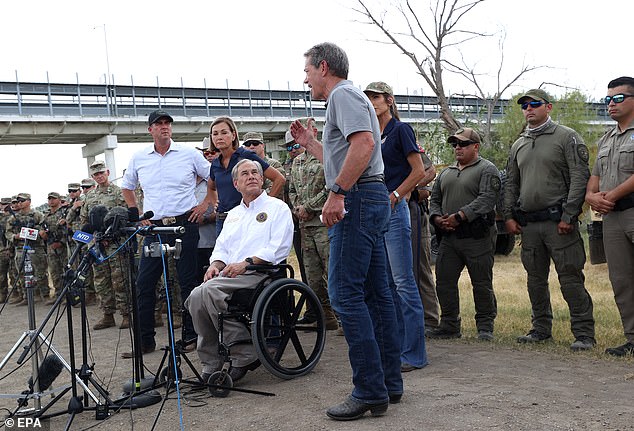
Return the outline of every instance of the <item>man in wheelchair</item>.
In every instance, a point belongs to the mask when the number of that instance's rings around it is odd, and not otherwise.
[[[205,275],[203,284],[195,288],[184,303],[192,317],[194,327],[198,335],[197,351],[203,367],[202,376],[205,382],[212,373],[222,368],[223,360],[219,353],[218,332],[219,313],[227,311],[229,301],[234,292],[240,289],[250,288],[254,289],[267,274],[246,270],[247,265],[258,264],[277,264],[286,259],[292,246],[293,224],[291,213],[287,205],[281,200],[271,197],[262,189],[263,181],[262,165],[246,159],[241,161],[232,169],[232,176],[235,188],[242,194],[242,202],[229,212],[210,259],[210,266]],[[250,344],[239,343],[231,347],[232,364],[229,374],[234,382],[240,379],[258,364],[255,348]],[[225,343],[250,338],[247,327],[241,322],[227,319],[223,321],[223,332]]]

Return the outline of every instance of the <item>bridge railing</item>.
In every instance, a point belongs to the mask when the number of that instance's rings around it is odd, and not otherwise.
[[[92,84],[76,84],[13,82],[0,82],[0,116],[53,116],[106,117],[130,117],[145,116],[153,110],[164,109],[177,116],[194,117],[198,116],[213,117],[224,115],[240,117],[275,117],[294,118],[306,116],[323,117],[325,110],[324,102],[311,100],[309,91],[291,90],[177,87]],[[425,121],[438,118],[439,110],[436,96],[394,95],[400,115],[405,119]],[[480,117],[485,111],[486,107],[481,100],[473,97],[454,96],[449,99],[452,111],[461,116]],[[609,120],[605,105],[598,103],[588,103],[587,108],[592,116],[601,121]],[[508,108],[509,100],[500,100],[494,107],[494,118],[500,119]]]

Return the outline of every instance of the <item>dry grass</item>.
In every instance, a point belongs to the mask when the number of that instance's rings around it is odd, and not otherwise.
[[[526,274],[520,260],[518,245],[509,256],[496,256],[494,268],[494,285],[498,306],[498,314],[495,324],[496,343],[526,349],[537,349],[565,354],[571,354],[569,347],[574,338],[570,330],[570,319],[568,307],[562,296],[556,272],[552,263],[549,279],[553,317],[553,342],[532,346],[523,346],[516,343],[517,336],[525,334],[531,327],[531,308],[526,287]],[[591,265],[588,260],[585,267],[586,287],[593,299],[597,347],[591,352],[583,353],[594,357],[607,358],[603,351],[608,347],[619,345],[625,342],[619,313],[615,303],[611,286],[608,277],[607,264]],[[468,273],[464,271],[459,284],[460,291],[463,335],[468,339],[475,340],[476,331],[474,317],[474,305]]]

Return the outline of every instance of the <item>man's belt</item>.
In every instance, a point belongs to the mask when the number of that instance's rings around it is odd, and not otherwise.
[[[526,222],[535,222],[546,221],[550,220],[558,223],[561,219],[563,213],[561,205],[558,205],[541,210],[529,212],[524,212],[524,215]]]
[[[362,184],[378,182],[383,183],[384,181],[384,177],[383,173],[378,175],[372,176],[363,176],[358,179],[356,183],[358,184]]]
[[[217,220],[222,221],[223,221],[227,218],[228,212],[219,212],[221,213],[217,213],[216,216]]]
[[[192,213],[192,211],[190,211],[178,216],[174,216],[164,217],[160,219],[156,220],[151,220],[152,224],[159,226],[163,226],[180,225],[184,224]]]
[[[634,193],[632,193],[616,201],[614,206],[613,211],[623,211],[634,207]]]

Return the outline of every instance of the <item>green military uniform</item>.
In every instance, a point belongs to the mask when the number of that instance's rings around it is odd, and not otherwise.
[[[438,330],[459,336],[461,324],[459,298],[458,281],[462,271],[466,265],[472,284],[476,312],[475,317],[478,332],[493,332],[494,320],[497,314],[496,300],[492,284],[495,243],[496,234],[494,209],[499,195],[500,183],[499,171],[491,162],[479,156],[472,163],[460,169],[457,163],[446,168],[438,176],[434,184],[430,201],[430,221],[436,217],[461,211],[465,214],[466,218],[453,233],[443,232],[436,263],[436,288],[441,310],[441,320]]]
[[[49,210],[44,217],[43,226],[47,232],[47,237],[46,241],[47,247],[47,256],[49,272],[54,290],[57,296],[63,288],[63,276],[65,271],[65,267],[68,261],[67,244],[67,229],[66,225],[60,225],[59,223],[63,215],[63,210],[60,206],[56,211]],[[59,199],[59,194],[49,194],[49,196],[57,196]]]
[[[80,217],[81,210],[85,199],[85,195],[80,195],[79,198],[72,199],[69,204],[69,208],[66,214],[66,223],[69,229],[69,236],[72,238],[73,233],[78,230],[81,230],[83,226]],[[94,300],[95,289],[94,284],[93,271],[92,267],[84,281],[86,297],[92,296],[93,300]],[[68,186],[70,190],[76,190],[80,188],[80,183],[70,183]],[[82,206],[75,207],[78,201],[82,203]],[[72,265],[75,269],[79,262],[77,261]],[[67,243],[72,244],[70,237]]]
[[[614,209],[603,216],[603,241],[607,259],[609,275],[613,290],[616,303],[620,313],[626,339],[628,343],[634,344],[634,193],[631,193],[615,203]],[[622,131],[616,126],[599,140],[597,158],[591,174],[599,177],[599,191],[604,192],[610,191],[631,178],[634,172],[634,122],[632,122]]]
[[[314,157],[305,151],[294,158],[291,173],[291,182],[289,188],[289,199],[296,211],[301,205],[309,215],[309,220],[299,220],[303,260],[308,284],[320,299],[326,320],[326,325],[333,329],[338,329],[337,320],[329,301],[327,280],[329,252],[329,243],[327,227],[320,221],[319,217],[328,195],[325,185],[325,181],[323,165]],[[306,312],[308,319],[315,317],[310,315],[311,309]]]
[[[585,288],[583,269],[586,258],[582,239],[579,232],[577,217],[581,212],[585,196],[586,185],[589,178],[588,151],[582,139],[574,130],[556,123],[549,118],[536,132],[527,129],[511,147],[507,168],[507,179],[504,198],[504,215],[506,220],[513,218],[520,224],[528,223],[522,227],[522,242],[521,259],[527,274],[527,287],[532,306],[532,330],[546,337],[551,337],[553,319],[548,282],[551,257],[554,262],[563,296],[569,307],[571,319],[571,329],[576,339],[587,337],[594,339],[593,301]],[[574,230],[568,234],[558,234],[559,221],[574,225]]]
[[[0,214],[0,304],[6,301],[11,286],[14,286],[16,278],[16,272],[14,262],[14,249],[11,243],[7,239],[5,235],[6,224],[10,216],[9,211],[2,211]],[[2,198],[2,205],[10,205],[12,199],[8,198]]]
[[[44,215],[38,211],[30,210],[27,212],[17,212],[15,216],[10,216],[5,226],[5,236],[8,241],[14,248],[14,259],[17,276],[17,284],[19,292],[23,299],[26,299],[26,294],[24,280],[24,272],[22,267],[24,254],[24,239],[14,237],[20,233],[22,227],[31,227],[38,230],[42,230],[42,223],[44,219]],[[29,254],[32,264],[34,278],[33,287],[38,288],[41,298],[48,298],[50,293],[48,274],[48,268],[46,250],[46,245],[42,238],[38,235],[38,239],[34,241],[28,241],[28,246],[32,248],[33,252]],[[26,194],[20,194],[19,197]],[[26,304],[23,300],[22,304]]]
[[[275,159],[267,157],[264,157],[265,161],[272,167],[280,172],[284,176],[286,177],[285,169],[282,163]],[[273,182],[269,179],[264,179],[263,189],[269,194],[271,189]],[[283,197],[283,190],[280,195],[274,197],[282,199]]]
[[[100,307],[106,315],[112,315],[118,309],[122,316],[126,317],[129,313],[129,299],[127,290],[128,262],[127,258],[121,253],[114,254],[118,248],[118,244],[111,242],[105,247],[106,256],[114,255],[102,263],[93,265],[95,289],[100,301]],[[120,188],[112,183],[105,186],[99,185],[85,195],[85,200],[80,213],[80,221],[82,225],[88,223],[90,210],[96,206],[103,205],[110,209],[117,206],[127,207]]]

